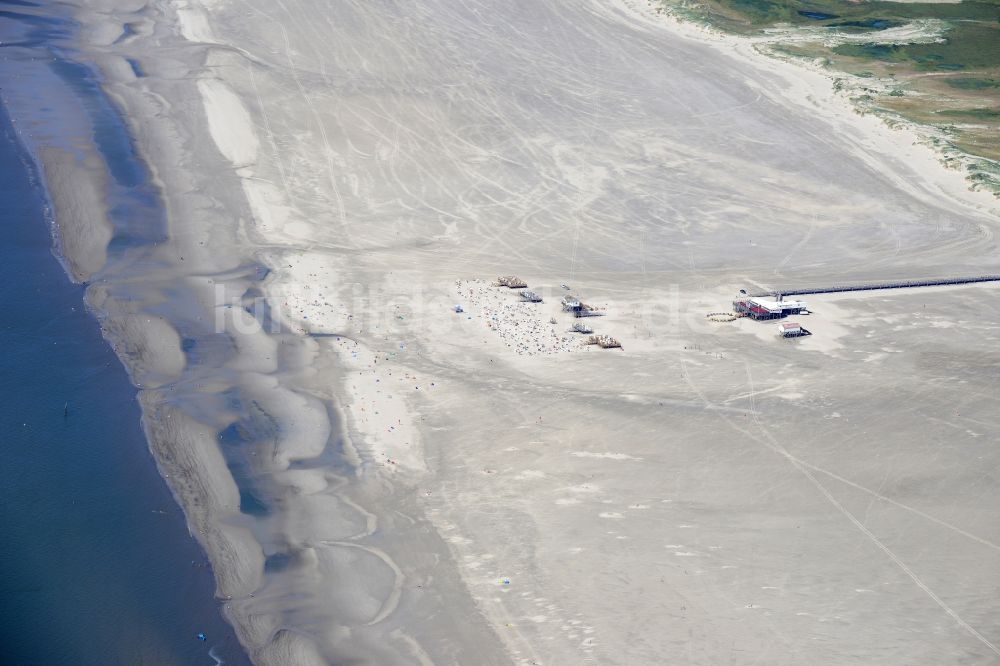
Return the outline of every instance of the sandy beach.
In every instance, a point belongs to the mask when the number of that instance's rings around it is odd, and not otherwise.
[[[109,266],[99,182],[71,177],[85,168],[57,152],[44,160],[47,179],[59,188],[61,249],[138,388],[151,448],[212,563],[227,616],[255,664],[995,663],[1000,656],[993,589],[1000,581],[995,399],[1000,321],[996,284],[809,296],[808,338],[780,340],[769,321],[710,322],[705,314],[729,310],[739,290],[997,272],[997,201],[945,168],[915,134],[857,114],[824,73],[761,56],[749,40],[722,36],[660,16],[638,1],[331,3],[314,0],[97,0],[79,8],[85,47],[102,69],[106,91],[122,110],[166,211],[164,236]],[[495,280],[519,275],[542,300],[532,304]],[[570,294],[593,306],[595,316],[577,319],[560,304]],[[581,322],[622,344],[605,350],[572,327]]]

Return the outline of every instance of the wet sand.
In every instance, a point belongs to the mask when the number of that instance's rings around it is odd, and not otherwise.
[[[990,288],[811,298],[813,337],[787,343],[745,321],[719,325],[705,320],[746,286],[994,272],[997,254],[992,197],[971,192],[912,136],[854,114],[820,74],[759,58],[749,45],[658,20],[638,6],[596,1],[543,3],[185,2],[88,3],[81,15],[113,96],[125,111],[167,207],[167,235],[126,279],[94,283],[90,298],[138,385],[152,447],[214,565],[228,616],[257,663],[658,663],[662,661],[804,663],[990,662],[1000,654],[991,618],[1000,537],[987,509],[994,503],[991,346],[999,319]],[[624,342],[624,351],[539,346],[552,316],[561,332],[572,322],[556,309],[498,333],[489,326],[498,304],[453,312],[464,297],[456,281],[519,274],[552,305],[564,284],[607,311],[592,325]]]
[[[212,570],[200,545],[188,534],[185,518],[148,450],[133,387],[84,302],[87,286],[70,281],[91,278],[105,267],[132,262],[142,238],[162,232],[156,208],[120,117],[100,92],[98,74],[73,48],[75,27],[65,8],[24,4],[0,15],[0,81],[0,171],[2,214],[0,258],[6,310],[0,337],[4,353],[0,384],[5,452],[0,484],[4,546],[0,567],[4,601],[0,635],[0,660],[4,663],[70,663],[249,664],[234,632],[221,615]]]

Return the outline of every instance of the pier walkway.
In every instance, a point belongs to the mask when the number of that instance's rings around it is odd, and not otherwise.
[[[748,296],[754,297],[802,295],[859,291],[910,288],[979,283],[1000,281],[1000,275],[985,275],[981,276],[946,278],[862,283],[853,285],[842,285],[793,289],[784,289],[768,291],[748,292]]]

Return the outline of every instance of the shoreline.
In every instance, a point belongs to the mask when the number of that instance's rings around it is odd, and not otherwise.
[[[140,387],[146,431],[159,464],[188,516],[189,525],[216,567],[218,592],[243,644],[256,663],[319,663],[379,654],[380,663],[407,663],[416,654],[428,659],[425,650],[400,624],[400,616],[384,621],[402,603],[410,615],[434,617],[425,610],[441,604],[439,593],[401,599],[403,576],[412,576],[412,563],[397,567],[388,548],[364,544],[406,505],[405,488],[390,516],[363,508],[383,495],[400,493],[349,468],[334,471],[352,457],[335,424],[326,424],[337,411],[322,406],[333,399],[324,383],[316,383],[316,342],[289,332],[259,299],[261,280],[270,271],[260,266],[239,216],[243,211],[242,195],[254,204],[254,190],[234,191],[241,179],[220,179],[234,215],[224,222],[215,211],[191,206],[187,173],[164,164],[197,160],[218,161],[204,141],[197,151],[172,139],[198,133],[214,143],[240,174],[253,156],[238,134],[232,142],[230,112],[240,109],[217,80],[197,77],[190,82],[206,97],[209,125],[200,127],[189,114],[165,116],[156,112],[165,97],[146,91],[157,86],[177,87],[171,78],[158,81],[155,72],[164,62],[147,62],[144,51],[127,55],[147,75],[138,80],[117,63],[124,57],[99,46],[101,64],[109,78],[105,89],[127,113],[143,153],[159,155],[149,165],[165,198],[171,237],[154,251],[160,263],[140,291],[129,287],[130,298],[152,303],[178,300],[181,287],[191,294],[184,312],[150,318],[111,289],[95,288],[91,303],[103,313],[107,336]],[[189,8],[179,30],[197,41],[186,48],[173,43],[174,65],[199,70],[213,51],[211,34]],[[316,608],[320,597],[330,624],[320,632],[292,630],[295,614],[283,601],[297,595],[301,605]],[[110,46],[127,20],[93,7],[83,13],[92,32]],[[448,651],[471,650],[482,624],[471,624],[454,636],[441,634]],[[423,530],[398,526],[391,550],[406,549],[428,539]],[[175,23],[147,22],[142,35],[170,42]],[[214,99],[226,114],[225,125],[212,125]],[[368,572],[350,583],[344,576],[345,567]],[[332,573],[340,583],[332,598],[324,591]],[[450,601],[446,612],[462,612],[456,598]],[[201,345],[212,351],[213,359],[197,354]],[[438,573],[438,586],[448,588],[447,577]],[[354,636],[349,644],[340,635],[346,630]],[[439,549],[431,544],[419,549],[428,552]]]
[[[133,405],[136,368],[123,363],[123,373],[104,359],[125,361],[108,347],[107,314],[93,304],[93,280],[108,282],[137,254],[136,248],[159,232],[155,208],[119,116],[100,90],[96,71],[72,45],[75,36],[70,19],[56,10],[6,16],[11,31],[24,39],[6,46],[5,70],[15,69],[40,87],[20,85],[13,75],[3,91],[5,131],[15,145],[32,191],[18,194],[26,199],[40,198],[39,219],[10,220],[8,233],[16,237],[6,257],[14,267],[34,256],[34,236],[45,235],[44,264],[30,266],[31,277],[21,275],[14,287],[27,280],[39,294],[44,286],[48,310],[42,322],[34,309],[26,306],[15,321],[37,324],[36,343],[50,345],[51,362],[62,366],[36,369],[37,380],[54,382],[43,391],[24,376],[18,394],[33,401],[17,416],[36,438],[34,459],[25,461],[23,483],[62,484],[49,499],[19,509],[49,524],[31,542],[61,554],[80,548],[80,565],[93,569],[82,573],[66,562],[39,580],[37,592],[21,602],[22,617],[7,628],[20,634],[7,647],[13,659],[32,628],[17,626],[44,608],[46,623],[68,612],[87,616],[45,638],[51,642],[33,655],[73,653],[77,661],[154,659],[171,664],[183,659],[243,664],[244,655],[211,592],[212,574],[199,544],[183,535],[184,515],[163,478],[141,430],[139,409]],[[73,396],[62,405],[62,433],[38,421],[52,416],[51,394]],[[11,345],[12,358],[28,362],[30,344],[14,338]],[[51,554],[33,553],[25,540],[23,560],[53,565]],[[42,457],[61,441],[74,446],[72,454],[61,452],[50,462]],[[113,400],[118,414],[135,420],[99,424],[94,419],[113,418],[106,402]],[[67,464],[87,475],[96,488],[77,487],[76,474],[63,469]],[[51,600],[46,591],[54,583],[74,592]],[[21,224],[46,225],[30,232],[14,231]],[[12,513],[23,498],[13,494],[8,499]],[[136,494],[134,484],[151,482],[156,484]],[[178,542],[160,545],[158,532]],[[24,576],[38,577],[31,567],[23,567]],[[15,363],[10,369],[12,378],[22,376]],[[106,249],[113,236],[117,236],[118,246]],[[65,526],[55,512],[74,522]],[[87,630],[89,644],[77,643]],[[20,290],[11,293],[13,308]],[[62,531],[55,540],[48,529]],[[143,603],[157,604],[152,613]]]

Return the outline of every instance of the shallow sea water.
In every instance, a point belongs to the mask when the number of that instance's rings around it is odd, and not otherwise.
[[[0,468],[0,600],[0,664],[240,664],[248,662],[214,596],[214,578],[202,551],[188,532],[183,515],[158,472],[142,432],[135,388],[101,334],[97,321],[83,306],[84,286],[72,284],[53,252],[46,192],[5,108],[0,107],[0,283],[5,286],[0,326],[0,436],[4,452]],[[129,225],[138,232],[119,241],[121,250],[161,234],[160,216],[148,214],[155,202],[130,146],[124,127],[98,86],[92,85],[92,72],[74,62],[54,62],[59,78],[73,87],[97,139],[116,151],[102,151],[113,180],[135,192],[134,204],[151,226]],[[31,18],[20,47],[46,49],[45,39],[65,39],[69,26]],[[17,12],[5,11],[2,17],[8,29],[18,20]],[[6,81],[3,88],[32,83]],[[41,105],[46,90],[34,90]],[[127,205],[116,212],[128,215]]]

